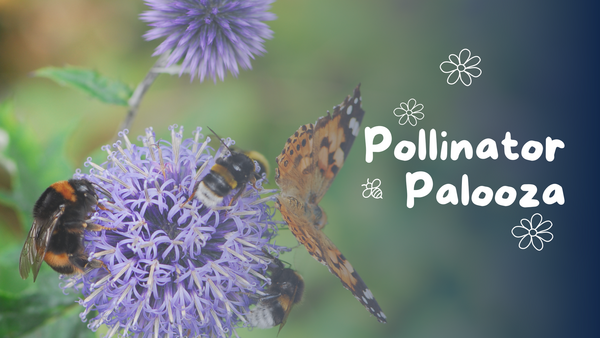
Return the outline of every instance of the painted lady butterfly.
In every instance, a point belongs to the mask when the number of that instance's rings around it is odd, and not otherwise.
[[[359,132],[360,124],[364,115],[360,93],[360,85],[355,88],[352,97],[348,96],[340,105],[334,107],[334,112],[318,119],[316,125],[308,124],[301,126],[288,140],[282,152],[276,159],[277,167],[275,176],[276,182],[281,189],[276,205],[290,229],[299,242],[303,244],[315,259],[328,267],[331,273],[337,276],[345,287],[382,323],[386,323],[386,317],[365,283],[339,250],[321,230],[327,222],[327,216],[318,204],[332,183],[336,175],[343,165],[353,143]]]

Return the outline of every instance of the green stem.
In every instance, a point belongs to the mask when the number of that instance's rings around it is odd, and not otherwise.
[[[158,70],[166,65],[170,52],[168,52],[161,55],[146,75],[142,82],[138,85],[128,102],[129,106],[129,110],[125,119],[122,123],[118,130],[119,131],[130,128],[137,113],[140,104],[142,99],[147,91],[154,82],[160,73]]]

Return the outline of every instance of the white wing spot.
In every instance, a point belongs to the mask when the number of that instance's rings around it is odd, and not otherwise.
[[[386,315],[382,312],[380,312],[379,311],[378,316],[384,319],[387,319]]]
[[[370,312],[374,313],[375,311],[376,310],[372,307],[370,307]]]
[[[351,104],[349,107],[348,105],[347,111],[347,115],[350,115],[352,113],[353,107]]]
[[[363,296],[362,301],[365,305],[366,304],[368,303],[368,300],[364,297]]]
[[[357,136],[359,132],[360,124],[353,116],[349,122],[349,127],[352,131],[352,135],[356,137]],[[351,105],[350,108],[352,107]]]
[[[354,103],[355,104],[359,103],[358,102],[358,98],[355,98]]]
[[[369,299],[373,299],[374,298],[372,292],[371,293],[370,289],[366,289],[364,292],[364,296]]]

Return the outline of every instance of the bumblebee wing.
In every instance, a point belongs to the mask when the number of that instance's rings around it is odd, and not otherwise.
[[[288,305],[284,310],[284,315],[279,327],[278,333],[279,335],[279,333],[285,324],[287,320],[287,318],[294,304],[294,299],[295,299],[298,288],[297,285],[294,290],[294,292],[288,303]],[[281,304],[284,305],[286,304]]]
[[[33,278],[35,283],[42,261],[43,261],[47,250],[47,246],[60,217],[64,213],[65,206],[61,205],[55,214],[50,219],[46,220],[35,218],[30,231],[24,245],[20,256],[19,267],[20,274],[23,279],[27,279],[30,269],[33,273]]]

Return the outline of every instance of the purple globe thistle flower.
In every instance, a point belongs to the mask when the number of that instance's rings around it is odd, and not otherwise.
[[[272,218],[274,211],[264,203],[271,197],[260,198],[258,191],[250,184],[244,187],[245,191],[231,206],[227,205],[213,209],[208,208],[195,199],[188,201],[196,185],[215,163],[215,158],[224,155],[228,148],[220,147],[214,157],[210,155],[209,138],[199,144],[201,127],[195,131],[195,139],[182,139],[183,128],[172,126],[172,142],[156,141],[152,128],[148,128],[141,147],[130,142],[125,131],[119,134],[124,140],[125,148],[119,140],[112,150],[108,145],[102,148],[108,152],[108,160],[100,166],[88,159],[85,166],[91,166],[90,175],[79,172],[74,176],[92,181],[100,198],[98,211],[91,219],[97,223],[117,230],[97,232],[86,232],[84,239],[89,258],[102,260],[110,272],[102,268],[69,278],[63,289],[74,287],[82,290],[84,298],[78,302],[86,308],[80,315],[83,321],[91,310],[97,310],[99,314],[87,325],[94,331],[104,324],[109,327],[108,337],[118,334],[146,337],[227,337],[234,333],[234,326],[247,325],[245,317],[250,304],[256,302],[249,295],[262,295],[268,279],[264,277],[269,261],[263,250],[278,251],[284,249],[269,243],[276,233],[276,225]],[[262,178],[255,185],[261,193],[274,192],[261,189]],[[227,196],[224,202],[228,203],[232,196]]]
[[[215,84],[217,75],[222,82],[227,69],[235,76],[239,73],[238,63],[245,69],[251,69],[250,59],[265,52],[263,45],[264,39],[272,39],[273,33],[263,21],[275,20],[276,16],[268,11],[273,0],[144,0],[151,9],[141,14],[141,19],[153,27],[143,37],[148,41],[163,37],[167,37],[156,49],[154,55],[159,55],[171,51],[166,67],[176,64],[183,59],[179,75],[190,72],[192,79],[197,72],[201,82],[207,76],[212,77]]]

